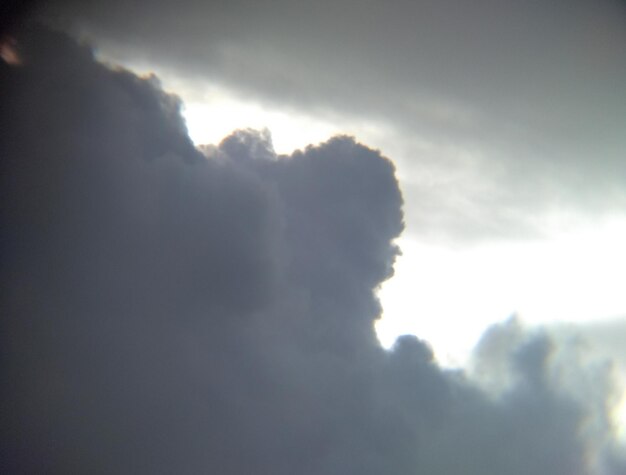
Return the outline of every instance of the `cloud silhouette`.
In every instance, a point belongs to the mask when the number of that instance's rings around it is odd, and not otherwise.
[[[592,219],[603,213],[620,213],[624,206],[624,113],[626,106],[623,85],[626,81],[626,36],[624,3],[612,0],[558,0],[548,3],[478,0],[467,6],[429,0],[403,1],[320,0],[314,4],[281,0],[212,2],[193,0],[144,2],[52,0],[47,16],[93,36],[107,53],[130,62],[142,61],[168,69],[180,83],[196,85],[209,81],[243,97],[250,97],[278,110],[304,111],[345,127],[366,118],[383,129],[379,147],[401,151],[393,156],[406,181],[402,186],[408,204],[406,216],[408,230],[423,239],[426,233],[459,241],[499,239],[541,234],[536,216],[563,211]],[[428,206],[411,207],[413,203],[428,202]]]
[[[439,369],[426,342],[403,336],[389,352],[378,346],[372,323],[381,313],[375,290],[391,273],[398,250],[392,241],[403,229],[402,198],[391,162],[375,151],[343,135],[284,157],[274,154],[268,133],[238,130],[216,147],[195,148],[186,133],[177,98],[161,90],[157,79],[96,62],[90,49],[57,32],[30,25],[16,35],[22,66],[0,65],[0,122],[2,257],[1,341],[3,382],[0,462],[3,473],[122,473],[335,474],[426,473],[431,474],[624,473],[609,425],[599,427],[592,440],[583,430],[587,421],[607,418],[610,383],[592,401],[569,396],[571,388],[554,375],[552,341],[545,335],[528,333],[511,322],[486,333],[480,356],[484,369],[498,363],[513,382],[496,393],[461,373]]]

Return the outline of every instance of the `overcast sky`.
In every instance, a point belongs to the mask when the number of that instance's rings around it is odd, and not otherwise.
[[[626,260],[620,241],[625,238],[626,122],[626,13],[623,1],[554,0],[550,2],[478,1],[466,6],[460,2],[347,0],[308,2],[279,1],[181,2],[162,0],[146,6],[141,2],[63,2],[50,5],[47,16],[76,34],[96,42],[101,55],[142,71],[157,71],[167,88],[184,98],[189,131],[196,143],[220,141],[233,127],[269,127],[279,153],[322,141],[335,133],[350,133],[380,150],[395,162],[405,202],[404,256],[399,260],[397,276],[383,288],[385,318],[379,328],[387,344],[401,332],[417,332],[434,342],[437,354],[462,360],[487,325],[515,313],[528,322],[605,319],[626,316],[626,301],[615,281]],[[467,330],[455,346],[438,337],[461,311],[469,316]],[[404,297],[416,291],[425,295],[419,304]]]
[[[626,406],[619,380],[626,367],[624,351],[626,300],[619,285],[626,258],[622,243],[626,237],[626,7],[610,1],[495,2],[321,1],[162,2],[44,2],[38,16],[67,34],[31,26],[16,27],[4,44],[18,54],[21,64],[2,63],[3,190],[4,256],[5,371],[16,387],[3,399],[8,423],[2,435],[8,472],[173,473],[508,473],[619,474],[625,471],[619,414]],[[462,370],[444,370],[439,364],[462,365]],[[269,131],[230,131],[251,126]]]
[[[624,111],[626,107],[626,33],[623,2],[555,1],[548,2],[478,1],[470,5],[441,1],[391,2],[346,0],[309,2],[274,1],[178,2],[160,0],[147,9],[139,2],[118,7],[100,2],[77,2],[66,8],[83,20],[72,24],[98,37],[110,52],[130,60],[142,60],[156,68],[170,67],[180,78],[221,87],[268,106],[293,109],[298,114],[345,122],[370,122],[389,129],[383,142],[401,142],[394,158],[413,179],[428,172],[437,174],[437,190],[409,180],[403,188],[406,196],[436,208],[437,220],[417,208],[408,210],[407,220],[415,231],[440,232],[458,239],[477,237],[486,238],[534,231],[530,215],[547,208],[619,209],[623,206],[624,155]]]

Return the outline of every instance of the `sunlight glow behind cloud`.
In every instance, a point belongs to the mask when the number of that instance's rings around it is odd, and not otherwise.
[[[626,315],[626,299],[620,284],[622,271],[626,265],[626,254],[623,250],[626,234],[626,224],[616,218],[596,227],[584,226],[539,240],[494,244],[455,249],[421,243],[414,237],[403,238],[400,243],[404,254],[397,263],[395,278],[384,284],[380,293],[385,315],[378,326],[379,335],[384,345],[389,346],[399,333],[416,333],[430,341],[443,364],[461,364],[487,325],[516,313],[525,322],[535,324],[590,321]],[[451,338],[450,327],[460,330]]]
[[[242,100],[219,90],[213,90],[208,93],[206,102],[185,102],[184,112],[190,136],[196,144],[217,144],[233,130],[246,128],[259,129],[268,128],[271,132],[275,150],[279,153],[289,153],[310,143],[318,143],[339,132],[337,128],[325,122],[307,117],[288,113],[281,111],[268,111],[259,104]]]
[[[487,326],[516,314],[525,322],[538,325],[559,322],[583,322],[626,315],[626,301],[620,284],[622,269],[626,268],[626,253],[622,251],[626,238],[626,223],[618,218],[606,219],[601,224],[575,223],[565,214],[554,213],[543,222],[547,236],[530,240],[487,242],[481,245],[451,246],[423,242],[419,236],[405,233],[399,243],[403,251],[396,264],[396,275],[383,285],[379,293],[383,307],[383,318],[377,323],[377,331],[382,344],[389,348],[400,334],[416,334],[430,342],[440,362],[445,365],[463,366],[476,342]],[[285,153],[309,143],[316,143],[341,130],[341,125],[266,109],[259,104],[247,103],[229,94],[216,92],[208,102],[187,103],[184,111],[191,137],[198,143],[216,143],[231,130],[245,127],[270,128],[277,152]],[[365,130],[366,140],[375,144],[382,141]],[[412,175],[399,173],[401,181],[410,180]],[[453,335],[450,331],[451,327],[458,329]]]
[[[403,251],[396,264],[396,275],[384,284],[380,292],[384,313],[376,328],[383,346],[391,346],[398,335],[409,333],[419,335],[431,343],[440,362],[453,366],[463,365],[477,340],[487,326],[515,314],[527,323],[580,322],[626,315],[626,301],[620,284],[622,269],[626,268],[626,253],[622,251],[626,238],[626,223],[617,218],[604,220],[601,225],[572,224],[562,215],[555,214],[545,222],[547,236],[541,239],[513,241],[453,247],[422,242],[419,236],[405,234],[399,243]],[[342,130],[339,124],[267,109],[258,104],[246,102],[224,92],[215,91],[206,102],[186,102],[184,112],[191,137],[198,143],[216,143],[231,130],[246,127],[270,129],[278,153],[287,153],[308,143],[317,143]],[[448,331],[452,325],[459,330],[454,336]]]
[[[382,346],[390,348],[401,334],[414,334],[429,342],[439,363],[451,367],[466,367],[475,346],[487,327],[515,315],[528,325],[547,325],[564,322],[589,322],[626,315],[626,301],[620,284],[622,269],[626,268],[626,253],[622,251],[626,236],[626,223],[616,215],[597,223],[581,222],[564,211],[537,218],[544,232],[543,237],[468,245],[437,244],[406,232],[398,241],[403,253],[396,261],[394,277],[383,284],[379,293],[384,313],[375,327]],[[244,100],[224,90],[214,88],[199,100],[185,100],[183,110],[190,136],[196,144],[217,143],[232,130],[246,128],[269,129],[277,153],[289,153],[310,143],[318,143],[335,134],[349,131],[380,147],[386,155],[403,154],[385,135],[393,132],[384,128],[351,123],[327,120],[270,109],[258,103]],[[626,396],[623,370],[616,372],[621,395],[612,412],[616,435],[621,440],[626,440]],[[419,164],[412,166],[407,162],[397,170],[401,183],[419,182]],[[428,144],[430,156],[446,156],[451,150]]]

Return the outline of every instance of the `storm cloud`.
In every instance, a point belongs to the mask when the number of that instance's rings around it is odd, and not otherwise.
[[[573,398],[580,379],[555,376],[554,348],[548,335],[528,333],[512,321],[486,333],[475,365],[506,382],[493,392],[461,372],[439,369],[427,344],[414,337],[401,337],[389,352],[379,347],[372,324],[382,311],[374,291],[391,275],[398,250],[393,241],[403,230],[402,201],[392,162],[350,137],[339,136],[284,157],[275,155],[267,132],[237,131],[216,147],[195,148],[186,132],[178,98],[164,92],[155,77],[138,77],[130,71],[96,62],[91,49],[58,32],[30,25],[15,34],[22,65],[0,64],[0,123],[2,255],[2,397],[2,473],[48,473],[401,474],[624,474],[609,418],[610,374],[572,362],[578,374],[603,378],[595,398]],[[591,421],[600,421],[591,435],[585,429]]]
[[[129,61],[140,60],[163,67],[198,90],[208,81],[278,109],[308,112],[312,115],[349,125],[365,117],[384,132],[379,147],[392,150],[401,175],[407,203],[428,203],[419,207],[406,207],[407,230],[423,239],[427,234],[459,241],[497,239],[540,234],[543,229],[536,216],[562,212],[583,215],[586,220],[605,213],[620,213],[624,206],[624,141],[626,62],[626,12],[622,1],[559,0],[539,3],[515,0],[462,2],[325,0],[311,3],[278,0],[214,2],[160,0],[156,2],[95,2],[52,1],[46,16],[97,38],[101,47],[112,56]]]

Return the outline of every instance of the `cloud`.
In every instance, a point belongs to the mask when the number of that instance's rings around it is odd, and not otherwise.
[[[161,91],[157,80],[96,62],[90,49],[59,33],[31,26],[16,35],[23,66],[0,65],[1,186],[2,254],[2,371],[7,390],[2,392],[1,467],[5,473],[177,473],[368,474],[416,472],[434,474],[623,473],[624,467],[609,449],[613,440],[607,425],[594,443],[581,431],[586,421],[605,417],[606,406],[570,397],[565,385],[550,375],[550,338],[529,334],[508,324],[484,337],[489,341],[513,331],[515,337],[497,353],[482,352],[483,361],[503,360],[516,383],[496,397],[462,373],[439,369],[426,342],[403,336],[388,353],[379,347],[372,327],[381,310],[374,290],[391,275],[397,248],[391,243],[403,229],[401,196],[391,162],[375,151],[343,135],[287,156],[274,155],[267,132],[239,131],[201,153],[187,137],[178,99]]]
[[[535,215],[545,211],[587,212],[587,217],[606,212],[621,212],[624,204],[624,142],[622,126],[626,104],[622,86],[626,80],[626,34],[623,3],[610,0],[591,2],[580,0],[535,4],[510,0],[495,3],[486,0],[460,5],[427,0],[386,2],[343,0],[323,1],[314,3],[285,1],[177,2],[163,0],[144,6],[142,2],[52,2],[50,15],[96,37],[109,54],[128,60],[141,60],[179,72],[190,81],[201,78],[278,108],[313,111],[316,115],[333,117],[344,125],[365,116],[393,131],[379,146],[385,149],[401,141],[405,153],[393,155],[402,172],[416,179],[404,188],[408,204],[407,222],[410,232],[426,232],[462,240],[537,233]],[[433,211],[412,208],[413,201],[427,199]],[[470,163],[471,173],[458,173]],[[510,231],[512,222],[521,231]],[[427,172],[431,180],[419,179]]]

